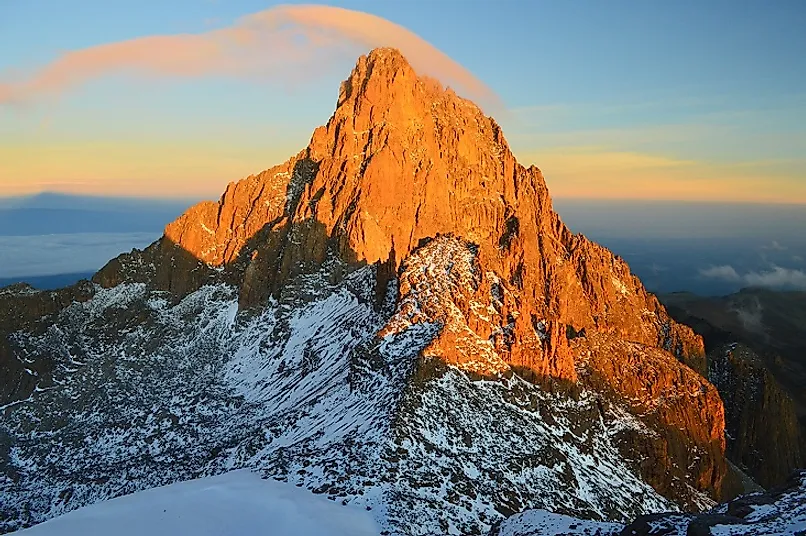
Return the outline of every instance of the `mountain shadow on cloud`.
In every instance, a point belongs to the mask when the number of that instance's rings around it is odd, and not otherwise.
[[[152,232],[160,234],[165,225],[180,215],[196,199],[167,199],[82,196],[51,193],[45,193],[37,195],[0,198],[0,236],[31,236],[36,235],[99,232]]]

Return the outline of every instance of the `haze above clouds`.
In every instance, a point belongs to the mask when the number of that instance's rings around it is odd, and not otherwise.
[[[805,289],[806,282],[806,207],[797,205],[768,205],[585,200],[557,199],[554,206],[572,231],[582,233],[623,257],[649,290],[659,292],[689,291],[704,295],[724,295],[750,286],[782,290]]]
[[[94,273],[110,260],[135,248],[142,249],[160,237],[165,225],[180,215],[192,203],[188,200],[178,200],[92,197],[45,194],[26,197],[0,198],[0,279],[5,283],[53,275]],[[60,278],[54,281],[70,283],[69,279]]]

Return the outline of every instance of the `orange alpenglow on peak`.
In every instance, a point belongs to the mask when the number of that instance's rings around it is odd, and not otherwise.
[[[575,373],[565,330],[614,331],[631,340],[653,345],[672,345],[683,356],[701,356],[703,342],[688,329],[672,322],[654,296],[647,294],[626,263],[584,237],[571,233],[552,209],[550,196],[539,168],[526,168],[516,162],[497,123],[474,105],[430,79],[418,76],[399,51],[381,47],[360,58],[348,79],[341,84],[337,108],[325,126],[316,129],[307,148],[283,164],[229,185],[220,201],[200,203],[166,228],[165,240],[209,266],[227,266],[248,255],[255,264],[268,254],[254,253],[258,232],[305,235],[301,226],[314,227],[322,237],[297,236],[295,243],[305,244],[319,253],[298,253],[308,260],[324,258],[325,242],[336,244],[343,258],[357,262],[394,264],[395,271],[420,244],[442,235],[454,236],[478,246],[478,263],[516,290],[504,316],[513,316],[512,328],[518,342],[506,350],[510,360],[543,374],[574,379]],[[545,321],[547,339],[542,342],[533,325]],[[266,298],[267,291],[251,293],[245,304]],[[296,261],[287,260],[279,278],[286,277]]]
[[[348,79],[341,84],[336,110],[325,125],[315,129],[308,147],[286,162],[228,186],[220,201],[198,204],[166,228],[164,238],[144,252],[145,260],[123,256],[96,275],[96,281],[109,286],[125,280],[137,266],[155,265],[153,280],[159,287],[182,294],[195,290],[221,266],[240,287],[242,308],[261,305],[298,274],[321,268],[327,258],[335,257],[349,267],[377,263],[377,296],[385,296],[387,282],[398,279],[397,304],[429,296],[416,313],[400,311],[380,334],[394,332],[407,323],[427,321],[443,327],[422,353],[473,372],[498,375],[512,368],[529,377],[577,381],[580,362],[596,369],[595,379],[648,407],[669,406],[658,415],[659,426],[674,436],[680,426],[688,426],[685,444],[702,452],[702,463],[694,469],[696,488],[718,494],[724,474],[724,414],[717,390],[680,360],[701,371],[704,365],[703,341],[690,328],[675,323],[618,256],[582,236],[573,234],[555,213],[540,169],[520,165],[514,158],[498,124],[473,104],[431,79],[418,76],[399,51],[381,47],[360,58]],[[459,256],[442,270],[451,279],[465,265],[465,284],[440,287],[429,294],[422,289],[432,284],[426,275],[447,256]],[[674,463],[685,467],[684,461],[670,459],[668,471],[651,475],[660,487],[669,486]],[[610,348],[627,353],[640,367],[626,372]],[[700,393],[695,405],[671,395],[676,389]],[[423,255],[441,255],[439,262],[420,264]]]

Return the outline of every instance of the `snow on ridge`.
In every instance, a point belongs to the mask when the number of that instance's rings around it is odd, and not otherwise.
[[[263,534],[269,532],[275,536],[378,536],[381,532],[370,513],[363,509],[342,506],[288,484],[262,479],[250,470],[238,470],[216,476],[187,481],[138,492],[111,500],[84,507],[20,532],[24,536],[83,536],[87,534],[114,534],[118,536],[173,536],[179,534],[192,534],[196,536],[219,536],[223,534]]]
[[[158,486],[247,467],[349,507],[368,508],[379,526],[392,535],[481,534],[508,515],[532,507],[601,519],[624,519],[637,514],[675,507],[643,482],[619,454],[608,428],[643,426],[615,407],[600,415],[595,394],[583,391],[577,400],[553,394],[511,375],[495,381],[470,379],[473,375],[450,365],[434,377],[411,378],[413,366],[446,323],[415,317],[426,306],[438,306],[472,277],[492,277],[472,272],[472,251],[448,238],[437,240],[409,265],[426,276],[397,310],[374,309],[374,267],[358,269],[334,285],[326,273],[301,276],[256,315],[237,315],[237,289],[223,285],[205,286],[176,305],[139,285],[122,285],[98,293],[89,303],[71,305],[44,334],[21,337],[17,341],[29,351],[63,356],[66,364],[54,374],[55,389],[39,392],[3,415],[0,430],[14,441],[0,481],[0,531],[37,523],[91,503]],[[461,327],[462,319],[449,306],[447,321]],[[501,358],[492,350],[485,363],[497,363]],[[484,315],[484,303],[475,309]]]
[[[493,531],[494,536],[557,536],[564,535],[595,536],[615,536],[623,529],[623,525],[616,523],[587,521],[564,515],[553,513],[543,510],[531,510],[526,512],[510,517]]]

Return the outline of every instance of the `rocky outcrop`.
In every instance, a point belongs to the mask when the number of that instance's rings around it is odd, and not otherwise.
[[[744,471],[751,475],[764,487],[772,487],[784,481],[793,470],[806,466],[806,453],[803,449],[804,442],[793,402],[779,386],[758,355],[746,346],[734,343],[718,347],[709,353],[709,379],[718,389],[724,402],[726,418],[727,456]]]
[[[30,523],[54,512],[52,486],[81,489],[65,508],[154,483],[154,475],[126,456],[128,444],[142,455],[143,467],[161,466],[169,480],[246,464],[331,495],[382,506],[392,522],[417,535],[419,508],[429,527],[477,534],[501,517],[525,508],[543,506],[602,519],[623,519],[653,508],[705,509],[725,493],[724,410],[716,390],[694,371],[706,372],[702,339],[673,320],[619,257],[569,230],[554,212],[541,170],[517,164],[498,125],[471,103],[414,72],[397,50],[379,49],[361,58],[341,88],[334,116],[314,132],[308,147],[285,163],[230,185],[219,201],[198,204],[166,228],[164,236],[148,248],[117,257],[92,279],[101,289],[87,306],[61,311],[57,322],[37,328],[71,335],[30,337],[28,348],[59,354],[59,384],[16,413],[7,433],[21,453],[6,456],[15,522]],[[51,487],[37,488],[38,476],[19,469],[44,457],[51,445],[30,439],[40,433],[72,447],[44,464]],[[96,444],[107,468],[81,466]],[[91,429],[99,440],[87,442],[73,431]],[[126,418],[114,404],[127,404]]]
[[[640,517],[618,532],[618,536],[647,536],[657,534],[666,534],[670,536],[715,536],[723,534],[739,534],[749,536],[771,536],[781,534],[801,535],[806,527],[806,472],[796,472],[790,474],[783,484],[772,489],[768,492],[752,494],[740,497],[721,505],[710,512],[697,515],[659,514]]]
[[[754,536],[803,535],[806,528],[806,471],[791,473],[783,484],[765,492],[755,493],[739,497],[702,514],[661,513],[641,516],[627,524],[592,522],[538,510],[524,512],[511,517],[493,528],[489,536],[558,536],[577,535],[600,536],[649,536],[654,535],[677,536],[709,536],[732,535]]]
[[[228,186],[220,201],[197,204],[167,228],[163,239],[141,255],[121,256],[94,278],[104,286],[141,278],[146,265],[152,286],[184,295],[217,276],[239,284],[241,308],[259,308],[293,276],[321,265],[328,251],[336,253],[348,268],[373,263],[389,267],[378,271],[376,297],[385,295],[386,283],[400,273],[411,254],[439,236],[456,236],[472,248],[473,270],[467,280],[423,305],[412,322],[431,322],[443,327],[424,353],[478,374],[494,375],[509,368],[535,380],[546,378],[574,383],[578,380],[579,342],[590,337],[620,352],[635,344],[655,355],[653,373],[642,376],[619,361],[600,375],[618,397],[631,398],[637,390],[660,399],[667,388],[692,382],[691,407],[682,402],[664,405],[657,426],[678,432],[663,434],[663,447],[644,454],[668,457],[668,467],[688,467],[687,449],[695,444],[703,456],[692,467],[694,488],[718,497],[724,471],[721,403],[706,383],[696,381],[686,365],[705,373],[703,341],[688,328],[673,321],[655,297],[648,294],[623,260],[566,227],[554,211],[541,170],[520,165],[513,156],[498,124],[472,103],[415,72],[397,50],[378,49],[360,58],[349,78],[341,86],[335,112],[326,125],[316,129],[307,148],[283,164]],[[417,290],[418,273],[400,277],[398,299],[402,301]],[[658,487],[670,493],[672,476],[654,478]],[[593,367],[604,361],[592,358]]]
[[[47,356],[25,356],[20,354],[14,334],[20,330],[34,328],[37,320],[60,311],[76,301],[82,302],[91,298],[94,293],[94,287],[86,281],[82,281],[73,286],[55,291],[39,291],[26,284],[18,284],[0,289],[0,379],[0,407],[27,398],[37,387],[47,385],[55,362]]]

